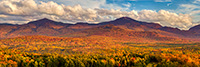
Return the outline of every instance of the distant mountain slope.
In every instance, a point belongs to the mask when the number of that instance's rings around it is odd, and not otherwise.
[[[113,21],[106,22],[100,23],[100,25],[111,24],[122,27],[134,30],[139,31],[145,31],[155,29],[163,27],[162,26],[156,23],[149,23],[145,22],[137,21],[128,17],[121,17],[123,18],[119,18]]]
[[[189,29],[189,31],[194,33],[196,37],[197,36],[200,36],[200,25],[197,25]]]
[[[179,28],[165,27],[161,26],[160,24],[154,23],[149,23],[135,20],[128,17],[121,17],[123,18],[119,18],[113,21],[106,22],[100,23],[100,25],[111,24],[115,25],[116,26],[124,28],[129,29],[136,31],[153,31],[167,36],[180,37],[184,38],[185,37],[192,37],[193,35],[192,36],[191,32],[178,29]]]
[[[18,28],[16,25],[12,25],[8,24],[10,25],[6,24],[0,24],[0,38],[6,38],[8,35],[9,34],[13,31]]]
[[[37,35],[56,36],[72,37],[89,36],[96,35],[115,36],[120,36],[118,37],[132,33],[132,35],[135,37],[141,37],[141,36],[149,38],[152,38],[148,36],[150,36],[154,36],[150,34],[155,34],[160,36],[178,38],[197,38],[200,36],[199,34],[200,30],[199,26],[192,27],[190,30],[186,31],[178,29],[179,28],[164,27],[156,23],[151,23],[143,22],[132,19],[128,17],[122,17],[112,21],[104,22],[98,24],[80,23],[73,24],[58,22],[51,20],[50,20],[46,18],[30,22],[27,24],[20,25],[4,24],[0,24],[0,38],[6,38],[22,36],[29,35]],[[118,34],[118,33],[123,33],[122,35]],[[143,36],[144,35],[144,32],[147,36]],[[113,35],[108,35],[108,33],[111,34]],[[116,35],[113,33],[117,33],[117,34]],[[128,37],[132,37],[132,36],[128,36]]]
[[[92,28],[86,29],[78,32],[74,32],[76,33],[66,35],[66,36],[83,37],[99,36],[108,37],[110,37],[115,39],[119,39],[127,41],[138,42],[150,42],[153,41],[151,42],[159,41],[157,42],[164,41],[173,41],[171,42],[178,41],[182,41],[181,39],[174,37],[169,37],[158,33],[153,31],[136,31],[123,28],[116,26],[112,24],[106,24],[108,25],[104,25]]]

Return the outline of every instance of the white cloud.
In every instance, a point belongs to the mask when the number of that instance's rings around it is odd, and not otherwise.
[[[23,1],[19,1],[13,0],[14,1],[10,0],[11,1],[7,0],[9,1],[6,0],[5,1],[1,1],[0,4],[1,4],[0,7],[1,8],[0,13],[3,14],[19,15],[25,15],[30,14],[34,11],[30,11],[32,10],[36,7],[36,3],[32,0]],[[22,9],[24,10],[19,10]]]
[[[196,15],[200,14],[200,10],[199,12],[200,8],[200,6],[199,5],[191,4],[180,4],[178,9],[174,10],[170,10],[173,12],[179,13],[183,13],[191,15],[194,22],[200,21],[198,18],[200,18]]]
[[[174,3],[168,3],[167,6],[169,6]]]
[[[139,1],[137,0],[128,0],[131,1]]]
[[[192,4],[180,4],[180,7],[183,8],[190,10],[194,10],[195,9],[200,8],[199,6]]]
[[[83,8],[99,8],[100,6],[105,4],[106,2],[106,0],[56,0],[56,2],[62,3],[66,5],[72,6],[79,5],[83,6]]]
[[[153,0],[156,2],[171,2],[171,0]]]
[[[127,3],[125,4],[121,4],[124,5],[125,7],[129,7],[127,8],[131,7],[131,3]]]
[[[104,7],[111,8],[109,7],[115,5],[113,6],[119,8],[119,6],[114,4],[108,4],[107,5],[106,0],[35,0],[36,2],[41,1],[48,2],[49,1],[53,1],[57,3],[66,5],[67,6],[74,6],[79,5],[83,7],[81,8],[97,8]]]
[[[200,6],[196,4],[180,4],[179,7],[180,8],[176,10],[176,11],[189,14],[192,15],[194,15],[200,13],[199,10],[200,10]],[[195,2],[199,1],[200,4],[200,1],[200,0],[196,0],[193,2]]]
[[[167,11],[163,10],[161,10],[158,12],[157,12],[150,10],[143,10],[139,12],[139,20],[148,21],[155,22],[159,23],[164,26],[176,27],[182,29],[189,29],[189,27],[193,26],[192,20],[190,16],[191,15],[185,14],[179,14],[179,15],[175,13],[171,13]]]
[[[193,26],[192,20],[189,14],[179,14],[173,13],[163,10],[161,10],[158,12],[150,10],[134,11],[136,10],[128,11],[122,11],[120,7],[115,7],[118,9],[119,10],[114,9],[94,8],[85,8],[81,6],[83,5],[68,6],[61,4],[61,5],[56,3],[52,1],[48,2],[43,2],[37,3],[33,0],[6,0],[4,1],[0,1],[0,9],[3,9],[1,10],[0,11],[0,22],[2,23],[6,22],[7,23],[16,23],[20,24],[39,19],[46,17],[47,18],[58,21],[76,23],[74,22],[79,22],[83,21],[84,22],[95,23],[105,21],[113,20],[117,18],[123,17],[125,16],[130,17],[137,20],[151,22],[159,23],[164,26],[177,27],[181,29],[189,29],[189,27]],[[116,6],[114,5],[116,4],[105,4],[107,5],[111,6],[109,7],[112,8]],[[99,6],[97,7],[101,7],[103,6]],[[99,0],[95,0],[97,1]]]
[[[42,2],[40,2],[42,3],[38,5],[38,9],[37,9],[40,13],[45,14],[49,14],[52,15],[50,14],[55,15],[63,15],[65,12],[62,5],[57,5],[59,4],[52,2],[54,1],[51,1],[46,3]]]
[[[195,0],[193,3],[199,4],[200,2],[200,0]]]
[[[185,4],[180,4],[176,10],[168,10],[171,12],[180,13],[189,14],[193,20],[192,23],[193,21],[193,25],[196,25],[198,21],[199,23],[200,21],[199,17],[200,11],[200,7],[199,3],[200,5],[200,0],[195,0],[191,3]]]

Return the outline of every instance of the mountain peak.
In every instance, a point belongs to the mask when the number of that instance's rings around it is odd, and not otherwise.
[[[50,20],[47,18],[43,18],[43,20]]]
[[[200,29],[200,25],[197,25],[189,29],[191,31],[199,30]]]
[[[128,23],[132,23],[139,24],[140,22],[129,17],[120,17],[122,18],[118,18],[115,20],[101,23],[98,24],[103,25],[109,24],[118,25],[123,25]]]
[[[27,23],[29,24],[33,24],[39,26],[41,26],[44,25],[42,26],[47,25],[51,25],[49,24],[58,25],[63,25],[64,23],[54,21],[47,18],[42,18],[44,19],[41,19]]]
[[[42,18],[44,19],[35,20],[38,21],[49,22],[50,20],[50,22],[54,21],[47,18]]]
[[[198,25],[197,25],[189,29],[190,32],[194,32],[195,35],[200,35],[200,24]]]
[[[129,17],[122,17],[117,19],[113,21],[112,22],[116,23],[113,25],[117,24],[122,25],[128,23],[138,23],[140,22]]]
[[[74,25],[88,25],[88,23],[86,22],[78,22]]]
[[[122,17],[115,20],[126,20],[133,21],[137,21],[129,17]]]
[[[29,24],[32,23],[43,23],[52,22],[56,22],[47,18],[42,18],[44,19],[40,19],[35,21],[29,22]]]

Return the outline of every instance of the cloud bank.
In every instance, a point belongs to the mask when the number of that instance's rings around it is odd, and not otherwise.
[[[164,26],[176,27],[182,29],[188,29],[192,26],[194,25],[190,16],[191,15],[185,14],[180,14],[172,13],[168,11],[164,10],[157,11],[149,10],[144,10],[138,11],[134,10],[130,11],[123,11],[119,9],[124,9],[112,4],[108,4],[100,2],[102,4],[104,4],[110,7],[110,8],[114,8],[116,7],[120,10],[113,9],[109,9],[99,8],[96,6],[93,8],[87,8],[83,7],[80,5],[71,6],[67,6],[62,4],[61,5],[54,2],[53,1],[45,2],[40,1],[39,3],[33,0],[3,0],[1,1],[0,2],[0,23],[6,23],[21,24],[26,23],[29,21],[37,20],[38,19],[45,18],[45,17],[53,20],[60,21],[68,23],[85,22],[94,23],[98,23],[103,21],[107,21],[114,20],[114,19],[126,16],[126,17],[130,17],[137,20],[142,21],[144,21],[158,23]],[[169,0],[164,0],[167,1],[171,1]],[[97,0],[95,1],[99,1],[101,0]]]

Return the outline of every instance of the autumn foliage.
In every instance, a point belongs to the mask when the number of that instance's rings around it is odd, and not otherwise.
[[[152,40],[151,42],[139,42],[132,40],[125,39],[121,38],[104,36],[92,35],[94,36],[82,37],[73,37],[69,38],[61,37],[36,36],[25,36],[14,38],[4,39],[0,40],[0,44],[2,47],[0,50],[0,67],[63,67],[61,66],[70,67],[76,66],[81,67],[97,67],[95,66],[104,67],[119,67],[136,66],[141,67],[139,66],[161,67],[165,66],[170,67],[182,67],[187,66],[192,67],[196,67],[200,66],[200,44],[196,42],[189,42],[185,41],[175,42],[177,41],[168,42]]]

